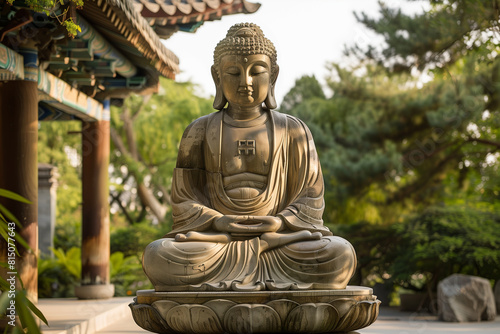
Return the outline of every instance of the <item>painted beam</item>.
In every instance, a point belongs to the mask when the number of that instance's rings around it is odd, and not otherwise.
[[[39,97],[40,101],[54,108],[76,117],[85,121],[105,120],[109,120],[109,113],[100,102],[88,96],[77,89],[72,87],[64,81],[53,75],[42,70],[39,70],[38,77],[38,81]],[[44,114],[43,114],[46,120],[51,118]]]
[[[4,45],[0,43],[0,81],[9,80],[24,80],[24,60],[22,56]]]
[[[109,114],[100,102],[88,96],[57,77],[45,71],[38,69],[38,73],[36,77],[39,99],[46,107],[39,110],[39,114],[40,120],[45,120],[54,119],[48,111],[51,110],[57,110],[67,114],[86,121],[109,120]],[[25,74],[24,57],[0,43],[0,81],[21,80],[25,80]],[[36,72],[30,68],[30,76]]]

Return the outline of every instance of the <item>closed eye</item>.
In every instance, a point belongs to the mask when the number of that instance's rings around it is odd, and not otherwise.
[[[263,74],[268,72],[267,68],[263,66],[257,65],[252,68],[252,75],[256,75]]]
[[[267,73],[267,68],[263,66],[259,65],[255,65],[252,69],[252,75],[257,75]]]
[[[231,67],[227,68],[224,72],[227,74],[235,76],[240,74],[240,70],[238,68],[234,67]]]

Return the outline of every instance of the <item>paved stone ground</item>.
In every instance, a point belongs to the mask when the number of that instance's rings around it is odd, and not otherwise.
[[[133,300],[129,296],[101,301],[81,301],[74,299],[41,299],[38,305],[49,321],[50,327],[42,326],[43,334],[139,334],[150,333],[137,326],[132,318],[131,312],[127,305]],[[468,323],[447,323],[438,321],[436,316],[425,314],[414,314],[406,312],[401,312],[396,308],[382,307],[377,321],[369,327],[348,334],[446,334],[450,333],[465,334],[485,333],[490,334],[500,334],[500,315],[492,322]]]
[[[129,297],[120,297],[106,300],[79,300],[72,298],[68,298],[40,299],[37,305],[49,322],[49,326],[42,324],[41,330],[45,334],[93,334],[113,324],[122,320],[128,320],[127,317],[131,318],[131,314],[128,305],[133,299]]]
[[[477,333],[500,334],[500,316],[497,316],[496,320],[491,322],[469,323],[450,323],[439,321],[436,316],[425,314],[418,314],[407,312],[401,312],[396,308],[382,307],[377,321],[372,325],[367,328],[355,332],[361,334],[446,334],[450,333],[475,334]]]

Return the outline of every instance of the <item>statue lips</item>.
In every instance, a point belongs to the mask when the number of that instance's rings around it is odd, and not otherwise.
[[[254,101],[253,94],[253,88],[250,86],[246,87],[241,87],[238,89],[238,93],[240,96],[248,98],[249,102],[253,102]]]

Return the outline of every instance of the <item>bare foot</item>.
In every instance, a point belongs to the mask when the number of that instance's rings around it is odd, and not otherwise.
[[[194,241],[219,242],[226,243],[231,241],[231,237],[227,234],[221,233],[208,233],[191,231],[185,234],[180,233],[175,236],[175,240],[179,242]]]
[[[301,241],[316,240],[320,240],[322,236],[321,232],[316,232],[312,233],[306,230],[289,233],[278,233],[274,232],[262,234],[261,239],[261,245],[262,251],[278,247],[292,243]]]

